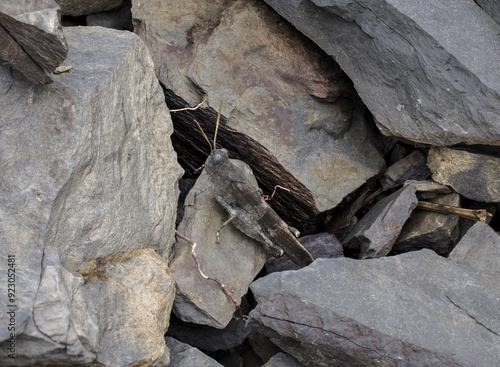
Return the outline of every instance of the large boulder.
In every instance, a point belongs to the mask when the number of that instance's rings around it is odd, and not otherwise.
[[[318,259],[311,265],[301,270],[271,274],[252,283],[251,289],[259,305],[250,314],[249,326],[266,335],[278,346],[307,366],[369,366],[406,367],[423,366],[486,367],[500,364],[500,309],[498,305],[500,290],[498,274],[477,266],[473,270],[468,266],[442,257],[425,248],[420,251],[373,260],[333,259]],[[485,255],[476,259],[485,262]]]
[[[336,60],[353,81],[360,96],[374,115],[381,130],[385,134],[423,143],[441,146],[461,143],[474,144],[500,145],[500,26],[472,0],[423,0],[413,1],[391,0],[265,0],[273,8]]]
[[[228,118],[229,126],[251,137],[267,148],[283,166],[310,190],[319,210],[333,208],[348,194],[384,168],[384,161],[374,146],[365,116],[350,82],[335,62],[259,0],[239,0],[235,1],[174,0],[164,4],[134,0],[132,8],[135,30],[149,46],[153,55],[159,80],[194,106],[206,98],[209,105],[217,110],[223,99],[222,113]],[[286,187],[286,181],[279,184]]]
[[[57,75],[54,83],[36,89],[24,78],[15,75],[9,90],[0,99],[0,157],[0,222],[0,254],[2,258],[15,257],[16,278],[15,309],[15,360],[8,358],[6,347],[11,336],[4,317],[0,322],[0,364],[29,365],[73,365],[91,361],[107,365],[131,365],[135,363],[168,363],[168,352],[163,337],[167,327],[174,294],[173,280],[161,254],[168,254],[174,241],[174,225],[177,195],[176,181],[182,173],[169,139],[172,128],[162,91],[154,73],[152,61],[142,41],[135,34],[90,27],[65,28],[70,51],[67,62],[73,66],[73,72]]]

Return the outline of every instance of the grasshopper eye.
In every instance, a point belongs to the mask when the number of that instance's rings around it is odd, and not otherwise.
[[[221,153],[217,153],[213,155],[212,159],[212,163],[216,165],[221,164],[223,162],[224,158]]]

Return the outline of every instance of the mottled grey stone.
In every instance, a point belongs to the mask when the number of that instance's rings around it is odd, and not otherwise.
[[[299,362],[293,357],[285,353],[279,353],[274,356],[265,364],[261,367],[303,367],[304,365]]]
[[[491,155],[472,153],[465,150],[454,149],[443,147],[434,147],[430,149],[427,163],[432,173],[432,179],[439,183],[451,186],[456,192],[470,199],[482,202],[500,202],[500,158]]]
[[[107,11],[117,7],[124,1],[122,0],[58,0],[61,10],[62,15],[78,16],[85,15]]]
[[[483,10],[487,12],[499,25],[500,23],[500,5],[498,1],[496,0],[475,0],[476,3],[483,8]]]
[[[336,60],[353,81],[357,91],[374,116],[381,131],[387,135],[399,137],[412,141],[441,146],[461,143],[474,144],[500,145],[500,26],[472,0],[409,1],[392,0],[264,0],[279,13]]]
[[[404,225],[400,235],[393,246],[392,251],[395,254],[427,248],[434,250],[437,254],[446,255],[453,248],[457,240],[459,232],[458,224],[459,220],[459,216],[448,214],[443,214],[422,210],[416,209],[408,220]],[[460,207],[460,197],[457,193],[446,194],[428,200],[433,203],[448,205],[456,207]]]
[[[167,4],[134,0],[132,10],[136,32],[149,45],[154,57],[159,79],[193,106],[207,98],[207,104],[217,110],[222,99],[222,114],[227,117],[229,126],[253,138],[269,150],[285,168],[310,190],[319,211],[333,208],[346,196],[385,168],[385,163],[374,145],[374,139],[352,85],[345,75],[331,59],[259,0],[218,0],[209,2],[197,0],[171,0]]]
[[[430,172],[426,164],[426,158],[422,152],[416,150],[400,160],[399,160],[389,167],[387,169],[383,177],[380,181],[383,190],[396,187],[402,185],[408,180],[425,180],[430,176]]]
[[[222,365],[217,362],[213,359],[203,353],[199,350],[187,344],[181,342],[171,337],[165,337],[165,341],[170,349],[170,366],[175,367],[222,367]]]
[[[386,256],[391,250],[394,243],[398,237],[405,223],[417,205],[418,201],[415,194],[416,190],[413,186],[409,185],[397,191],[376,203],[363,218],[351,227],[343,240],[343,246],[350,249],[360,250],[360,258],[365,259]]]
[[[314,259],[321,258],[334,258],[343,256],[343,248],[341,244],[334,235],[327,233],[319,233],[319,234],[300,237],[299,242],[310,252]],[[265,263],[267,273],[270,273],[278,271],[295,270],[302,268],[294,263],[285,255],[280,257],[270,259]]]
[[[36,87],[23,78],[15,77],[8,91],[0,97],[0,223],[0,257],[5,260],[9,254],[17,254],[16,365],[75,365],[81,362],[106,361],[109,365],[114,358],[122,365],[148,361],[152,363],[169,361],[163,338],[170,313],[169,305],[173,300],[173,284],[164,261],[156,252],[168,255],[174,240],[174,225],[177,194],[176,182],[181,173],[169,139],[172,129],[161,88],[155,76],[152,61],[142,41],[135,34],[90,27],[65,28],[69,46],[68,63],[73,66],[73,72],[57,75],[53,84]],[[5,317],[0,322],[0,364],[11,364],[3,344],[9,337]],[[0,270],[6,274],[6,261],[1,261]],[[0,304],[6,308],[4,297]]]
[[[395,256],[361,261],[347,258],[319,259],[304,269],[288,272],[273,273],[252,283],[251,289],[259,305],[250,313],[249,326],[269,337],[272,342],[307,366],[328,366],[349,367],[353,366],[422,367],[446,366],[461,367],[487,367],[500,365],[500,279],[498,275],[475,271],[440,256],[427,249]]]
[[[449,255],[449,259],[461,264],[465,264],[483,273],[498,276],[500,275],[500,234],[494,231],[491,227],[486,224],[481,222],[477,222],[465,234],[455,248]]]
[[[178,227],[178,232],[197,243],[196,252],[201,264],[202,269],[206,275],[216,277],[226,285],[238,302],[247,292],[249,285],[264,265],[266,260],[266,254],[263,246],[238,230],[230,223],[223,228],[220,234],[220,243],[216,244],[216,233],[218,229],[229,217],[225,210],[215,199],[214,192],[207,174],[203,172],[187,196],[184,218]],[[230,322],[236,309],[234,304],[217,283],[202,277],[192,256],[191,244],[179,238],[174,247],[174,252],[169,265],[177,284],[177,294],[174,306],[174,312],[183,321],[222,329]],[[249,180],[257,187],[257,183],[248,166],[240,161],[233,160],[233,163],[238,164],[246,173]]]

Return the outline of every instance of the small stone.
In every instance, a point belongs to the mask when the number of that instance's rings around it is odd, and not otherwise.
[[[167,336],[165,339],[166,343],[170,350],[170,366],[175,367],[223,367],[222,365],[199,350],[187,344],[181,342],[172,337]]]
[[[456,192],[470,199],[482,202],[500,202],[500,158],[489,155],[473,153],[468,151],[448,148],[444,147],[432,147],[430,150],[427,164],[433,174],[432,177],[436,182],[453,187]]]
[[[430,172],[426,165],[426,158],[422,152],[416,150],[400,160],[396,162],[387,169],[383,177],[380,181],[383,190],[385,190],[399,186],[403,184],[408,180],[425,180],[430,176]]]
[[[418,203],[415,193],[416,191],[415,187],[410,185],[397,191],[376,203],[362,219],[351,227],[343,241],[343,246],[349,249],[360,250],[360,259],[365,259],[386,256],[391,250],[393,245],[400,233],[404,224]]]

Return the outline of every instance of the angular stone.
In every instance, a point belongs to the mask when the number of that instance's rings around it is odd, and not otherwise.
[[[228,214],[215,200],[213,189],[207,175],[203,172],[187,196],[184,218],[178,227],[178,232],[197,243],[195,250],[203,271],[208,276],[216,277],[225,284],[238,302],[247,291],[249,285],[265,264],[266,254],[263,246],[238,230],[230,223],[223,228],[220,234],[220,243],[216,244],[216,233],[218,229],[228,218]],[[197,324],[206,325],[219,329],[225,328],[231,320],[236,309],[235,305],[218,284],[202,277],[192,256],[190,244],[183,240],[179,239],[174,246],[174,253],[170,262],[170,267],[177,284],[177,294],[174,306],[174,312],[183,321]],[[246,173],[248,178],[258,188],[255,178],[251,174],[251,170],[241,161],[233,160],[233,164],[238,164]]]
[[[356,101],[355,92],[343,73],[334,62],[260,1],[250,0],[225,1],[177,0],[159,6],[155,3],[134,0],[132,10],[135,23],[135,30],[150,47],[156,61],[159,80],[194,106],[206,98],[209,105],[218,111],[220,100],[224,102],[222,112],[228,119],[229,126],[251,137],[267,148],[290,173],[309,188],[320,211],[334,207],[348,194],[384,169],[384,161],[375,147],[363,113]]]
[[[449,186],[439,184],[431,180],[424,181],[408,180],[404,184],[404,186],[412,185],[415,186],[419,198],[426,199],[433,198],[440,194],[448,194],[452,192],[452,190]]]
[[[416,150],[388,167],[383,177],[380,181],[383,190],[399,186],[403,184],[408,180],[425,180],[430,176],[430,172],[426,164],[426,158],[422,152]]]
[[[297,271],[271,274],[252,283],[251,289],[259,305],[250,314],[248,326],[266,335],[278,346],[307,366],[372,366],[403,367],[426,366],[486,367],[498,365],[500,361],[500,309],[497,304],[500,294],[500,279],[497,275],[474,271],[436,254],[430,250],[423,250],[381,259],[362,261],[346,258],[317,260],[308,267]]]
[[[181,342],[171,337],[165,337],[166,342],[170,350],[170,354],[171,362],[170,366],[181,367],[222,367],[222,365],[217,362],[213,359],[203,353],[199,350],[187,344]]]
[[[67,56],[68,48],[60,22],[59,4],[52,0],[43,0],[41,1],[7,2],[0,4],[0,54],[1,58],[23,74],[27,79],[36,84],[44,84],[53,82],[53,72]]]
[[[415,193],[417,189],[410,185],[397,191],[376,203],[361,220],[351,227],[343,241],[343,246],[350,249],[360,250],[360,259],[365,259],[386,256],[391,250],[394,243],[398,237],[405,223],[418,203]]]
[[[499,3],[495,0],[476,0],[476,3],[483,8],[483,10],[487,12],[499,25],[500,23],[500,8]]]
[[[494,231],[491,227],[482,222],[478,222],[470,228],[462,238],[453,251],[449,254],[449,259],[454,261],[460,265],[464,264],[469,266],[476,270],[489,275],[500,276],[500,237],[499,233]]]
[[[126,30],[133,31],[132,19],[131,12],[131,1],[124,1],[121,6],[110,11],[95,14],[91,14],[87,15],[86,20],[86,26],[99,26],[121,30]]]
[[[448,254],[455,244],[459,233],[458,229],[459,217],[455,215],[437,213],[416,209],[405,224],[400,235],[393,246],[392,251],[395,254],[427,248],[434,250],[438,254],[443,255]],[[448,205],[456,207],[460,207],[460,196],[455,193],[444,195],[429,200],[433,203]]]
[[[343,256],[343,249],[341,244],[334,235],[327,233],[319,233],[319,234],[300,237],[299,242],[310,252],[314,259],[321,258],[335,258]],[[294,263],[285,255],[277,258],[270,259],[265,263],[267,273],[270,273],[278,271],[295,270],[302,268]]]
[[[150,248],[167,256],[174,241],[175,204],[177,199],[176,181],[182,173],[178,165],[169,139],[172,128],[163,99],[163,93],[154,74],[152,61],[142,41],[135,34],[98,28],[82,27],[65,29],[69,46],[68,63],[73,66],[73,72],[57,75],[54,83],[37,89],[24,78],[15,74],[10,88],[0,99],[0,175],[1,179],[0,192],[0,257],[7,260],[7,255],[16,255],[17,270],[16,355],[16,365],[75,364],[100,358],[101,348],[115,332],[122,336],[128,333],[128,349],[104,350],[103,354],[121,351],[120,360],[165,359],[159,355],[165,351],[163,332],[168,320],[168,295],[164,291],[169,279],[168,274],[161,273],[160,257],[149,254],[141,261],[132,259],[134,251]],[[143,300],[122,295],[124,289],[131,290],[134,283],[148,294],[147,299],[156,310],[163,310],[161,315],[151,308],[141,313],[128,313],[126,325],[120,321],[105,332],[100,326],[111,320],[111,313],[119,307],[114,302],[130,301],[129,307],[139,306]],[[128,266],[104,262],[125,254],[130,254],[130,263],[141,267],[131,273],[135,281],[122,274],[103,279],[95,277],[86,282],[81,274],[112,273]],[[146,342],[151,348],[129,340],[144,327],[151,329]],[[0,322],[0,342],[8,340],[9,335],[4,317]],[[0,364],[11,364],[3,344],[0,353]],[[102,302],[111,297],[114,301],[110,303]],[[90,295],[83,290],[95,289]],[[119,282],[128,279],[126,286]],[[6,271],[4,261],[0,267]]]
[[[240,320],[233,318],[224,329],[216,329],[205,325],[201,325],[183,322],[174,316],[170,321],[170,325],[168,330],[167,335],[173,337],[182,342],[199,349],[213,352],[221,350],[227,350],[238,347],[243,344],[244,340],[248,337],[250,330],[245,327],[245,323]]]
[[[303,367],[304,365],[299,362],[293,357],[285,353],[279,353],[274,356],[265,364],[261,367]]]
[[[382,132],[387,135],[401,137],[407,140],[440,146],[462,143],[471,144],[500,145],[500,47],[498,35],[500,26],[471,0],[410,1],[378,0],[266,0],[275,10],[336,60],[353,81],[357,91],[375,117]]]
[[[110,10],[119,6],[124,0],[84,0],[86,1],[78,0],[57,0],[61,8],[61,12],[63,15],[78,16],[91,14],[98,13]]]
[[[461,150],[442,147],[434,147],[430,149],[427,165],[433,173],[432,177],[435,181],[452,187],[458,193],[470,199],[482,202],[500,202],[500,158],[494,156],[472,153],[465,150]]]

